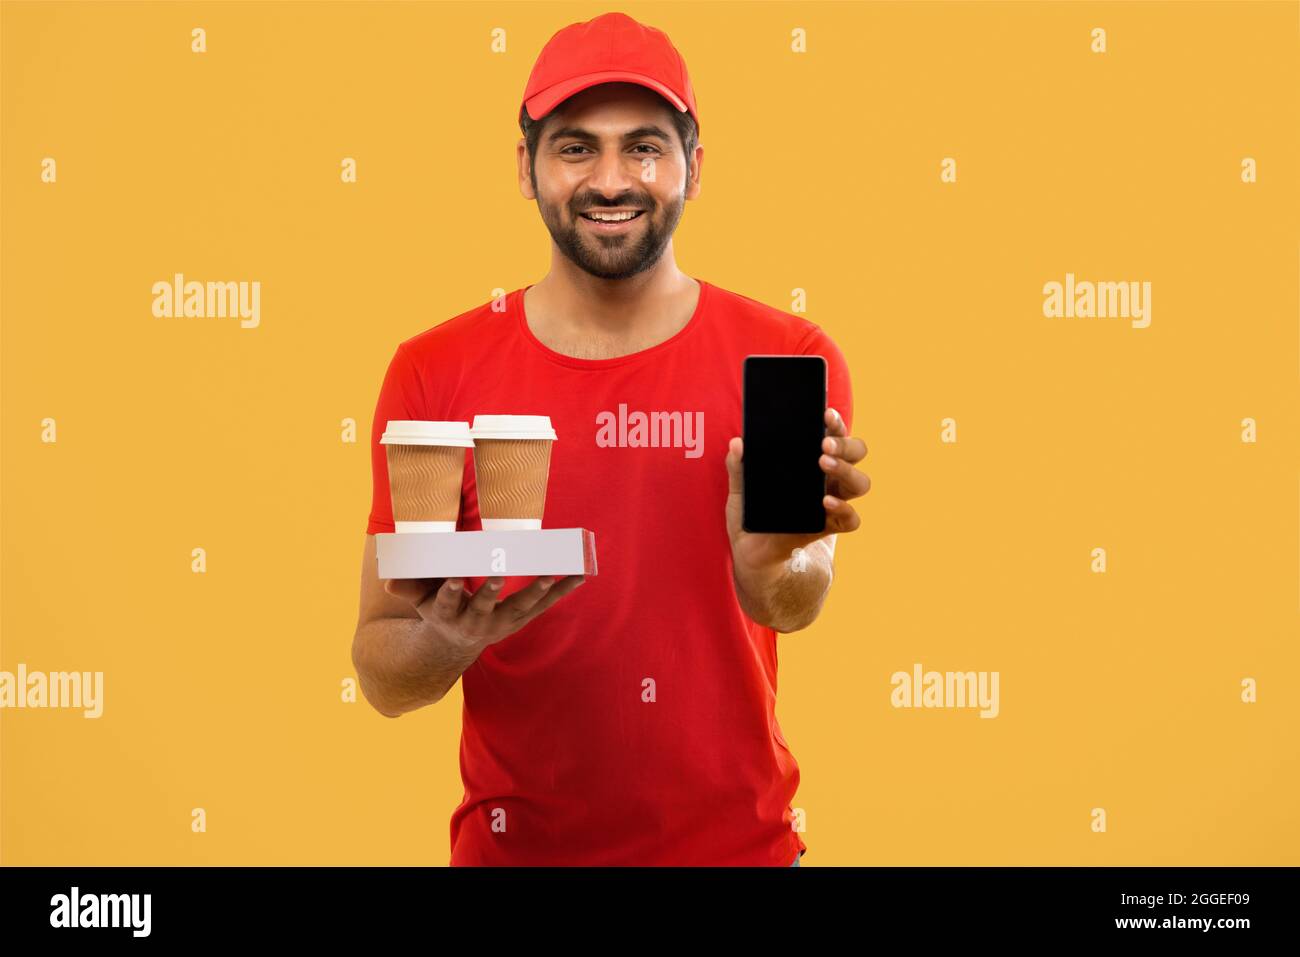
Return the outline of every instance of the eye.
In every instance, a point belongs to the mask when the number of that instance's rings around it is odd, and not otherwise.
[[[581,154],[569,151],[573,150],[587,150],[586,146],[579,144],[572,144],[560,150],[560,155],[570,155],[574,156]],[[655,153],[663,152],[653,145],[646,143],[641,143],[632,148],[636,150],[644,147]]]

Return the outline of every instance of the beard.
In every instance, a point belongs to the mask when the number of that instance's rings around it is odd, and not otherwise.
[[[555,243],[567,258],[588,274],[601,279],[625,279],[651,268],[661,257],[681,218],[685,203],[685,189],[668,206],[658,207],[649,199],[608,204],[632,206],[644,210],[638,219],[645,223],[622,235],[601,236],[582,227],[579,216],[573,212],[563,213],[558,205],[546,204],[538,194],[538,206],[543,220]],[[598,203],[585,203],[577,208],[600,208]]]

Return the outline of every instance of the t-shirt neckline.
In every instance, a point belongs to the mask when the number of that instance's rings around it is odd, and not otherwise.
[[[711,285],[697,277],[691,277],[701,285],[695,309],[687,323],[672,336],[649,348],[617,357],[598,359],[574,357],[553,350],[534,335],[527,323],[524,304],[524,294],[533,284],[517,289],[513,296],[513,307],[521,334],[535,348],[553,362],[573,368],[588,369],[607,369],[648,358],[676,345],[700,324]]]

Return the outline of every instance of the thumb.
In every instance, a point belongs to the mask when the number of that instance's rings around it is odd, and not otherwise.
[[[429,594],[437,590],[440,586],[440,579],[390,579],[384,581],[384,589],[390,594],[405,600],[418,607]]]
[[[743,439],[737,436],[730,439],[726,459],[729,481],[729,495],[741,495],[743,491]]]

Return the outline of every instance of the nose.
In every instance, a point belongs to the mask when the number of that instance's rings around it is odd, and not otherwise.
[[[596,160],[590,176],[589,187],[593,190],[602,193],[607,199],[612,200],[629,192],[639,180],[640,164],[632,165],[619,149],[612,150],[602,150]],[[635,176],[630,173],[633,168],[637,171]]]

